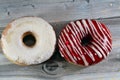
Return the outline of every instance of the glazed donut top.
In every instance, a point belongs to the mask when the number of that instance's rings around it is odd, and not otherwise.
[[[108,55],[112,48],[112,41],[111,34],[107,27],[102,23],[95,20],[85,19],[81,19],[83,20],[79,20],[72,22],[71,22],[68,24],[67,25],[61,32],[59,38],[58,43],[61,55],[68,61],[71,63],[72,63],[80,65],[86,66],[98,63],[99,62],[104,59]]]
[[[9,24],[8,25],[4,31],[3,32],[1,42],[2,40],[2,44],[3,50],[5,54],[8,58],[14,62],[16,62],[28,65],[41,63],[45,61],[51,57],[54,51],[56,42],[56,38],[55,33],[51,25],[47,23],[47,22],[40,18],[34,17],[22,17],[24,18],[20,18],[15,20]],[[26,42],[24,45],[24,41],[23,37],[27,35],[32,37],[29,38],[32,38],[34,42],[34,46],[28,45]],[[26,38],[28,39],[27,36]]]

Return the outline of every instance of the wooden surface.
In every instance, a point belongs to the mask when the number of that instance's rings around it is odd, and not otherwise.
[[[106,24],[110,30],[112,34],[113,40],[113,47],[112,51],[109,56],[105,60],[100,63],[99,64],[88,67],[82,67],[70,64],[65,61],[59,55],[59,53],[56,48],[56,51],[51,59],[44,63],[39,65],[25,67],[16,65],[7,60],[1,51],[0,58],[0,80],[68,80],[116,80],[120,80],[120,30],[120,1],[118,0],[0,0],[0,32],[2,32],[2,31],[7,24],[9,22],[14,19],[24,16],[36,16],[41,17],[48,21],[54,28],[57,34],[57,37],[62,28],[69,22],[67,21],[74,20],[84,18],[89,18],[96,19]]]

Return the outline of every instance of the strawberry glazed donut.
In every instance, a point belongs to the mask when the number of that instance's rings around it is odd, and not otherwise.
[[[24,17],[15,20],[8,24],[4,31],[3,31],[1,40],[2,46],[3,51],[7,58],[13,62],[19,65],[27,65],[38,64],[43,62],[49,59],[53,54],[55,48],[56,40],[56,36],[54,31],[51,25],[46,22],[46,21],[40,18],[34,17]]]
[[[110,51],[111,51],[112,47],[112,41],[111,34],[107,27],[102,23],[95,20],[85,19],[81,19],[83,20],[79,20],[72,22],[71,22],[68,24],[67,25],[61,32],[59,36],[58,42],[59,50],[60,53],[62,57],[64,57],[68,62],[79,65],[86,66],[92,65],[97,63],[101,61],[106,58]]]

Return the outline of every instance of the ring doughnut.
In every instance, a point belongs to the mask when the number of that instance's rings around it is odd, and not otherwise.
[[[60,34],[59,37],[58,41],[59,51],[62,57],[64,57],[68,62],[79,65],[86,66],[92,65],[97,63],[101,61],[106,58],[110,51],[111,51],[112,47],[112,41],[111,34],[107,27],[102,23],[95,20],[85,19],[80,19],[82,20],[78,20],[73,22],[68,23],[63,29]]]
[[[2,48],[4,53],[8,59],[17,64],[22,65],[27,65],[38,64],[43,62],[49,59],[52,55],[54,51],[56,42],[56,36],[54,31],[51,25],[49,24],[44,20],[40,18],[36,17],[24,17],[15,20],[8,24],[6,28],[4,30],[2,34],[1,42],[2,44]]]

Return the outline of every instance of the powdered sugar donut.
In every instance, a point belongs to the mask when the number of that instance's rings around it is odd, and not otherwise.
[[[27,65],[38,64],[43,62],[49,59],[52,55],[54,51],[56,42],[56,38],[55,33],[51,25],[49,24],[44,20],[40,18],[34,17],[24,17],[15,20],[8,24],[4,31],[3,31],[1,40],[2,44],[2,48],[4,53],[8,58],[9,59],[13,62],[20,65]]]
[[[68,61],[72,63],[80,65],[87,66],[94,64],[95,64],[106,58],[106,57],[109,53],[111,51],[112,45],[112,41],[111,34],[107,27],[102,23],[95,20],[83,19],[82,20],[78,20],[73,22],[71,22],[61,31],[58,42],[59,48],[59,50],[62,56]]]

